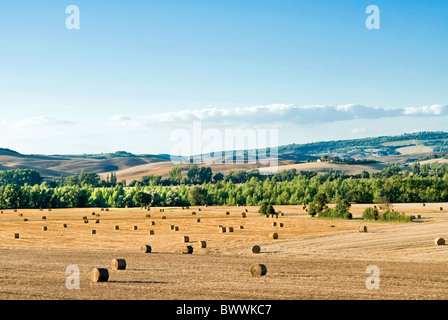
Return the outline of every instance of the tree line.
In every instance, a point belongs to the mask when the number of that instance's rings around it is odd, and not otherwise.
[[[8,178],[0,178],[0,208],[61,208],[84,207],[105,207],[166,206],[206,205],[233,206],[238,205],[259,206],[265,203],[273,205],[299,205],[316,203],[316,197],[325,197],[325,203],[338,203],[345,200],[341,205],[338,212],[343,214],[350,203],[373,203],[448,202],[448,165],[429,166],[428,170],[420,168],[413,174],[396,166],[389,167],[375,174],[349,176],[335,172],[320,174],[313,172],[296,172],[289,170],[281,171],[271,176],[260,175],[256,170],[230,173],[217,182],[210,180],[199,185],[190,185],[184,184],[167,186],[155,184],[144,185],[138,184],[131,188],[117,182],[115,186],[98,186],[96,178],[87,183],[95,175],[83,174],[81,181],[74,179],[69,183],[53,186],[45,181],[39,184],[34,173],[23,172],[23,176],[2,171],[0,175]]]

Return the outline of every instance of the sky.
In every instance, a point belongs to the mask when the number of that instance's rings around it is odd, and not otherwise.
[[[309,1],[219,0],[159,1],[2,0],[0,4],[0,146],[28,154],[75,154],[126,151],[139,154],[180,153],[186,155],[198,149],[198,143],[216,151],[226,145],[226,131],[241,130],[257,134],[258,140],[247,147],[258,147],[267,141],[261,133],[276,133],[269,142],[277,145],[400,134],[419,131],[448,131],[448,1],[371,1],[355,0]],[[379,8],[379,29],[368,29],[365,24],[373,12],[365,13],[369,4]],[[72,22],[72,12],[65,9],[74,4],[79,10],[79,29],[67,29],[67,19]]]

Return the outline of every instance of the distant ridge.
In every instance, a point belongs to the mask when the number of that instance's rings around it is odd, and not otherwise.
[[[341,140],[337,140],[323,141],[304,144],[292,144],[279,147],[279,153],[294,151],[303,154],[314,154],[344,153],[351,151],[350,148],[362,149],[363,148],[377,148],[382,149],[383,155],[392,154],[397,154],[395,150],[399,147],[403,147],[403,145],[393,145],[394,142],[398,142],[409,141],[408,146],[417,145],[416,141],[420,141],[423,145],[435,147],[435,152],[441,152],[448,151],[448,132],[438,131],[431,132],[427,131],[422,132],[412,133],[406,133],[401,135],[372,137],[364,138]]]
[[[11,155],[11,154],[19,156],[22,155],[18,152],[7,148],[0,148],[0,155]]]
[[[338,164],[339,169],[354,172],[365,170],[372,170],[377,171],[386,166],[398,163],[409,163],[420,160],[436,159],[448,155],[448,132],[439,131],[431,132],[426,131],[399,135],[315,142],[303,144],[291,144],[278,147],[278,162],[279,170],[293,167],[299,170],[319,170],[323,172],[336,164],[327,164],[323,162],[317,165],[316,160],[327,157],[336,157],[349,160]],[[171,158],[189,160],[198,156],[182,157],[166,154],[135,154],[125,151],[117,151],[113,153],[58,155],[28,155],[6,148],[0,148],[0,170],[23,169],[35,169],[48,179],[57,178],[61,175],[66,176],[92,171],[104,176],[111,172],[117,172],[117,179],[138,179],[145,175],[157,175],[168,176],[168,173],[175,164],[171,162]],[[213,172],[227,172],[233,170],[248,170],[261,167],[257,164],[239,163],[233,162],[226,158],[223,164],[212,164]],[[231,160],[244,160],[248,150],[236,150],[229,156]],[[353,159],[370,161],[369,166],[361,161],[356,162],[358,167],[350,166],[349,162],[353,163]],[[223,157],[221,152],[215,152],[213,158],[219,159]],[[188,167],[189,161],[184,163],[184,169]]]

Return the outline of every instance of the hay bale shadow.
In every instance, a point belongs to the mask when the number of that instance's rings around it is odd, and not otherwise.
[[[167,284],[170,282],[152,281],[143,281],[139,280],[131,281],[110,280],[109,283],[118,283],[135,284]]]
[[[269,254],[281,253],[284,251],[260,251],[259,255],[260,254],[264,254],[262,253]]]

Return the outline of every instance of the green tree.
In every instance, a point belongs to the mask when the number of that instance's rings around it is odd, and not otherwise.
[[[189,169],[187,172],[187,177],[189,181],[189,183],[193,184],[197,184],[198,182],[198,178],[199,168],[197,165],[193,164],[191,165],[190,165]]]
[[[193,205],[200,205],[211,204],[208,192],[206,188],[199,187],[196,187],[192,188],[189,194],[189,202]]]
[[[150,204],[152,199],[151,195],[142,191],[137,191],[133,197],[133,202],[139,206],[141,207],[145,207],[149,205]]]
[[[372,208],[372,207],[365,208],[363,212],[362,217],[365,220],[375,220],[375,221],[379,219],[379,210],[375,207]]]
[[[182,167],[180,166],[176,166],[171,169],[169,173],[169,178],[172,183],[176,185],[179,185],[182,178],[181,171],[182,173]]]
[[[220,172],[216,173],[213,177],[214,184],[215,183],[216,183],[220,181],[223,181],[224,179],[224,175]]]

